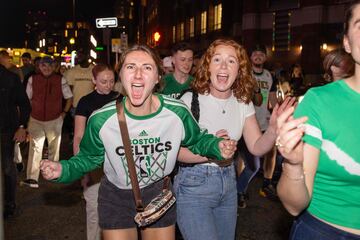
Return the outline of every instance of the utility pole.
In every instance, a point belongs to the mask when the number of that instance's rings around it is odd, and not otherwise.
[[[72,0],[72,14],[73,28],[75,29],[76,20],[75,17],[75,6],[76,8],[75,0]]]
[[[2,194],[3,192],[2,185],[3,187],[2,180],[3,179],[2,176],[3,176],[1,162],[2,162],[1,151],[1,141],[0,144],[0,190]],[[2,215],[0,218],[0,239],[4,239],[4,224]],[[3,213],[3,197],[0,197],[0,213]],[[1,132],[0,134],[0,140],[1,138]]]
[[[103,27],[103,45],[104,43],[107,47],[107,63],[110,64],[110,56],[111,40],[111,29],[109,27],[105,27],[104,29]]]
[[[142,44],[146,42],[145,40],[144,33],[144,23],[145,9],[147,2],[146,4],[146,0],[141,0],[139,6],[140,10],[139,8],[139,43]]]

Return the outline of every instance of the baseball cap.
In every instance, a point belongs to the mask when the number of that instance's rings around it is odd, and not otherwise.
[[[163,67],[172,67],[172,60],[171,56],[168,56],[164,58],[163,61]]]
[[[42,57],[39,62],[41,64],[50,64],[54,63],[54,61],[51,57],[47,56],[43,57]]]
[[[23,53],[21,57],[23,58],[27,58],[31,59],[31,54],[27,52]]]
[[[259,51],[264,53],[265,55],[267,54],[266,49],[267,48],[263,45],[261,44],[257,44],[251,49],[251,53],[256,52],[254,51]]]

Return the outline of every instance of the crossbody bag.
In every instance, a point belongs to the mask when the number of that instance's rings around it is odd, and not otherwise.
[[[169,187],[170,178],[167,175],[164,179],[163,188],[160,194],[155,197],[145,208],[142,201],[138,180],[135,167],[135,162],[133,158],[128,130],[127,126],[124,112],[124,108],[120,100],[116,100],[116,107],[118,115],[118,120],[124,148],[130,178],[135,201],[136,209],[137,213],[134,218],[135,221],[139,227],[144,227],[156,221],[162,217],[171,206],[175,203],[176,199]]]

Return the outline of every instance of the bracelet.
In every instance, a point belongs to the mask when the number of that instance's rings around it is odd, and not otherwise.
[[[302,175],[296,178],[290,176],[285,172],[287,171],[282,170],[283,174],[289,179],[295,181],[299,181],[305,178],[305,170]],[[282,165],[283,168],[284,164],[284,162]]]

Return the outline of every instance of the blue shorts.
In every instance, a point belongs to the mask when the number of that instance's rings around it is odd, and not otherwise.
[[[305,211],[295,220],[293,225],[291,231],[289,239],[292,240],[316,239],[317,240],[360,240],[360,235],[356,235],[339,229],[332,226],[316,218],[306,211]]]
[[[134,220],[136,213],[136,209],[133,191],[126,189],[120,189],[113,184],[104,176],[101,181],[99,191],[98,202],[99,226],[103,229],[121,229],[136,228],[137,226]],[[163,188],[163,179],[144,188],[140,189],[143,203],[145,206],[161,192]],[[175,204],[158,220],[147,227],[152,228],[158,228],[167,227],[175,224],[176,220],[176,209]]]

